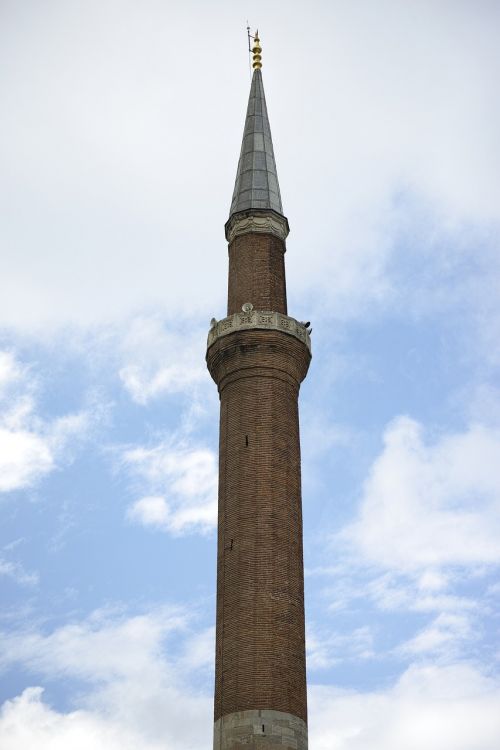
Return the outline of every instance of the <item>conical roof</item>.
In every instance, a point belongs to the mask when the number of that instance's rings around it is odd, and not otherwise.
[[[237,212],[252,209],[271,209],[283,215],[281,199],[265,97],[261,69],[255,69],[253,74],[247,111],[242,145],[230,211],[230,217]]]

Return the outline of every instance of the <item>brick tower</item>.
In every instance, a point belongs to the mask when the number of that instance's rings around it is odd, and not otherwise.
[[[255,36],[254,67],[242,145],[229,219],[225,227],[229,250],[228,317],[213,322],[208,336],[207,365],[220,393],[220,426],[215,710],[214,750],[307,749],[307,728],[300,455],[298,411],[298,392],[310,364],[310,337],[305,325],[287,315],[284,252],[289,228],[282,207],[261,72],[259,36]]]

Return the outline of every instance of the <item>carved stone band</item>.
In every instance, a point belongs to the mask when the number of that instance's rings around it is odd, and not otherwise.
[[[253,310],[249,312],[239,312],[214,323],[209,331],[208,335],[207,348],[211,346],[215,341],[221,337],[237,331],[252,329],[277,330],[293,336],[303,342],[311,353],[311,343],[309,333],[303,324],[291,317],[279,313],[266,311]]]
[[[225,226],[226,238],[229,244],[237,236],[249,233],[258,233],[273,234],[284,241],[289,233],[289,228],[287,219],[283,216],[272,210],[266,210],[248,209],[250,210],[240,212],[231,216]]]

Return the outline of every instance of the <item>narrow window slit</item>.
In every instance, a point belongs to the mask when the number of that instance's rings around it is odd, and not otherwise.
[[[249,444],[248,436],[247,434],[245,437],[245,444],[247,448]]]

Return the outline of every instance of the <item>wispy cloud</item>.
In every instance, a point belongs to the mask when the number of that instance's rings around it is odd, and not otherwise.
[[[455,659],[460,656],[464,643],[474,639],[475,635],[471,618],[466,614],[442,613],[410,639],[399,646],[398,650],[402,653],[418,656],[431,656],[435,659],[448,660]]]
[[[34,585],[38,583],[39,579],[39,574],[36,572],[27,572],[21,564],[22,563],[6,560],[0,557],[0,576],[6,576],[23,585]]]
[[[130,521],[175,534],[181,534],[194,531],[207,532],[215,527],[217,515],[217,457],[212,450],[171,439],[151,448],[140,447],[126,450],[123,455],[123,464],[144,481],[148,492],[162,494],[147,494],[136,501],[127,509],[127,516]]]
[[[185,393],[193,395],[196,387],[202,384],[211,385],[204,361],[206,330],[194,326],[185,321],[183,326],[171,321],[167,323],[154,316],[145,317],[141,316],[134,319],[121,344],[123,364],[119,372],[120,379],[133,400],[138,403],[144,405],[163,395]]]
[[[31,486],[55,469],[70,439],[81,438],[89,427],[89,413],[81,412],[45,420],[37,414],[35,394],[36,388],[36,379],[27,367],[22,367],[11,352],[0,352],[0,492],[7,492]]]
[[[375,656],[373,648],[373,635],[369,626],[364,626],[341,632],[332,631],[324,627],[311,625],[308,629],[306,641],[307,645],[307,664],[309,669],[314,670],[326,669],[337,664],[347,661],[349,662],[369,659]]]

